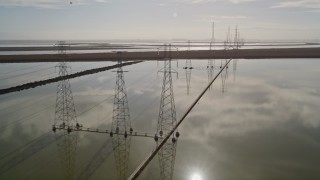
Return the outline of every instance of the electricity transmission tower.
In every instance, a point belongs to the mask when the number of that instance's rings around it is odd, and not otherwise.
[[[234,45],[234,49],[238,50],[241,46],[240,39],[240,33],[238,29],[238,26],[236,26],[235,32]],[[235,81],[236,76],[237,62],[238,60],[237,59],[233,59],[233,81]]]
[[[185,69],[186,78],[187,88],[187,95],[189,95],[190,86],[191,76],[191,72],[193,68],[192,66],[191,59],[186,59],[185,66],[182,68]],[[188,52],[190,52],[190,41],[188,41]]]
[[[116,72],[117,72],[114,101],[113,111],[112,126],[112,132],[117,133],[112,136],[112,142],[114,150],[114,155],[118,172],[118,178],[122,180],[127,178],[130,148],[131,138],[127,133],[132,133],[129,111],[128,103],[125,84],[123,73],[124,73],[121,66],[122,61],[121,60],[117,62],[120,65]],[[124,135],[116,134],[120,132],[124,132]]]
[[[64,179],[74,179],[75,161],[78,136],[77,132],[71,132],[73,128],[76,128],[80,126],[77,122],[76,114],[75,109],[73,97],[70,83],[68,79],[64,79],[58,82],[55,112],[55,117],[54,122],[53,131],[56,132],[56,127],[62,128],[63,130],[56,134],[57,140],[57,144],[59,149],[59,153],[64,173]],[[59,76],[62,77],[68,75],[68,67],[66,62],[60,62],[56,67],[60,68],[59,69]],[[66,43],[62,41],[58,43],[59,53],[63,61],[66,53]]]
[[[198,69],[203,70],[207,70],[208,78],[208,82],[210,82],[213,78],[214,71],[215,65],[215,61],[214,56],[215,50],[214,52],[215,44],[214,27],[214,22],[212,22],[212,29],[211,40],[209,45],[209,49],[212,57],[209,60],[208,58],[207,66],[205,69],[201,68],[195,68]],[[191,63],[191,60],[189,59],[187,59],[185,65],[186,66],[182,68],[185,69],[187,86],[187,95],[189,95],[190,82],[191,78],[191,70],[194,69],[194,68]],[[190,51],[190,41],[188,41],[188,51]]]
[[[128,103],[123,73],[122,66],[122,61],[118,61],[118,65],[114,100],[112,123],[111,130],[105,130],[85,128],[77,122],[70,84],[69,80],[65,79],[58,84],[58,91],[56,109],[56,116],[52,131],[62,130],[63,136],[63,141],[58,141],[59,148],[61,152],[60,154],[65,172],[65,179],[74,179],[74,174],[75,154],[78,135],[78,132],[105,133],[109,134],[112,138],[110,144],[108,140],[103,144],[102,148],[95,154],[93,159],[89,163],[82,172],[78,178],[81,179],[88,179],[103,162],[107,158],[110,151],[109,147],[112,147],[118,173],[118,179],[127,179],[131,136],[146,137],[153,138],[154,136],[144,133],[134,132],[131,127]],[[59,75],[63,76],[68,74],[67,70],[68,68],[65,62],[59,63]],[[63,51],[59,51],[62,56],[66,53]],[[60,47],[63,45],[59,45],[59,49],[65,49]]]
[[[127,179],[129,157],[131,140],[131,136],[154,137],[140,134],[136,132],[133,133],[133,129],[131,127],[130,117],[127,97],[124,78],[123,71],[121,65],[122,61],[118,61],[119,66],[116,72],[117,73],[115,89],[114,101],[113,108],[112,127],[110,131],[106,130],[102,130],[96,129],[91,131],[83,129],[81,130],[93,133],[108,133],[111,137],[111,141],[107,140],[105,142],[99,150],[95,153],[93,157],[88,164],[81,173],[78,179],[89,179],[94,173],[109,156],[109,154],[114,154],[115,161],[118,174],[118,179]],[[122,53],[118,51],[119,55]]]
[[[238,26],[236,26],[234,40],[233,45],[232,47],[230,28],[228,28],[227,37],[226,36],[225,47],[225,51],[227,51],[231,49],[236,50],[237,50],[241,47],[240,38],[240,34],[238,28]],[[222,93],[225,93],[227,90],[226,80],[228,77],[228,68],[229,70],[228,64],[224,70],[223,70],[221,74],[222,86]],[[236,72],[237,66],[237,60],[233,60],[233,80],[235,81]],[[228,60],[226,58],[224,61],[224,64],[226,64]],[[230,52],[230,60],[232,57],[232,53],[233,51]],[[221,64],[220,69],[223,65],[223,60],[221,60]]]
[[[185,70],[186,77],[187,89],[187,95],[189,95],[190,89],[191,73],[191,72],[193,68],[191,65],[191,60],[186,60],[186,64],[184,68]]]
[[[208,59],[207,69],[208,75],[208,82],[210,82],[213,78],[214,69],[215,65],[215,61],[214,57],[215,49],[214,51],[215,46],[215,42],[214,29],[214,21],[212,24],[212,34],[210,43],[210,47],[209,49],[212,53],[212,59]]]
[[[239,44],[240,46],[239,41],[239,36],[238,38],[239,34],[237,25],[235,31],[234,44],[234,49],[239,49]]]
[[[157,129],[157,134],[159,134],[159,140],[156,134],[155,139],[158,144],[163,141],[164,137],[171,131],[176,124],[176,114],[175,107],[173,90],[172,81],[172,73],[176,73],[171,70],[171,60],[170,56],[164,61],[163,76],[163,83],[161,96],[160,107]],[[162,180],[172,179],[173,175],[175,159],[177,142],[177,137],[179,137],[179,132],[176,132],[175,135],[172,135],[172,140],[165,143],[158,153],[159,160],[160,166],[160,175]],[[170,54],[170,48],[169,51]]]

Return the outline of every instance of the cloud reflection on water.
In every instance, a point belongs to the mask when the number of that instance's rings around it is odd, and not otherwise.
[[[314,82],[314,78],[319,80],[319,76],[307,79],[309,75],[314,75],[316,67],[311,68],[309,64],[317,63],[300,62],[300,73],[305,73],[298,80],[304,79],[303,83],[293,79],[290,75],[297,73],[295,69],[283,71],[277,67],[277,62],[258,60],[273,67],[272,71],[267,73],[263,71],[254,73],[249,76],[250,70],[242,74],[238,73],[236,83],[228,82],[228,94],[222,94],[216,91],[220,89],[215,82],[214,93],[208,93],[192,112],[182,126],[182,135],[180,149],[178,149],[179,163],[184,164],[190,161],[188,165],[203,163],[211,171],[206,171],[208,179],[216,178],[221,179],[295,179],[307,178],[314,179],[319,178],[319,170],[320,160],[318,154],[320,147],[320,121],[319,117],[320,97],[316,90],[319,86]],[[290,88],[281,86],[277,78],[282,71],[281,79],[286,79],[291,86]],[[178,176],[182,178],[180,173],[185,171],[180,168]],[[253,66],[260,63],[256,61]],[[250,62],[245,62],[250,66]]]
[[[174,179],[185,179],[191,176],[189,172],[200,171],[203,179],[304,179],[315,179],[319,177],[319,169],[320,161],[318,154],[320,147],[320,134],[319,113],[320,101],[318,80],[320,63],[316,61],[277,60],[239,60],[236,82],[232,82],[230,67],[227,93],[221,95],[221,81],[220,76],[179,129],[181,135],[177,151]],[[159,109],[162,79],[156,77],[156,72],[149,74],[156,62],[145,62],[138,65],[127,67],[129,71],[125,76],[132,122],[134,130],[152,132],[156,131],[156,122]],[[82,112],[110,96],[111,98],[88,112],[78,117],[79,121],[89,127],[104,127],[108,129],[111,124],[115,74],[107,72],[77,79],[71,81],[77,114]],[[177,120],[207,83],[207,71],[192,71],[190,95],[186,96],[186,83],[183,70],[180,70],[179,79],[173,78],[177,115]],[[16,146],[15,142],[22,142],[51,127],[50,121],[45,118],[54,114],[53,108],[32,121],[17,125],[10,130],[10,136],[0,137],[7,139],[1,143],[12,148]],[[79,163],[78,172],[86,164],[109,135],[83,135],[79,145],[78,159]],[[132,156],[130,167],[131,172],[136,167],[155,145],[154,140],[132,139]],[[109,158],[95,174],[95,178],[105,177],[106,173],[112,173],[115,169],[112,158]],[[145,173],[145,179],[158,177],[160,174],[157,168],[158,159],[156,158]],[[55,84],[44,88],[31,90],[29,95],[34,95],[41,91],[41,94],[54,94],[56,90]],[[54,95],[48,101],[33,107],[33,111],[39,108],[39,106],[54,102]],[[193,62],[194,66],[204,64],[204,61]],[[17,116],[23,116],[23,112],[17,111]],[[304,73],[299,76],[296,69]],[[139,73],[148,68],[148,72]],[[15,168],[19,173],[23,169]],[[45,165],[42,169],[48,169]],[[143,75],[148,77],[142,79]]]

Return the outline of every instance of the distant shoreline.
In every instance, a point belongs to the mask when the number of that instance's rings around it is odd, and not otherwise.
[[[158,51],[135,52],[124,52],[118,53],[114,52],[104,53],[93,53],[71,54],[67,54],[63,56],[58,54],[41,54],[19,55],[0,55],[0,63],[16,63],[39,62],[59,62],[63,61],[70,62],[102,61],[116,61],[120,59],[124,61],[143,60],[163,60],[168,58],[177,59],[227,59],[231,58],[236,59],[262,59],[285,58],[320,58],[320,48],[276,48],[274,49],[254,49],[224,50],[216,50],[212,51],[206,50],[179,51],[163,52],[165,51],[156,52]]]

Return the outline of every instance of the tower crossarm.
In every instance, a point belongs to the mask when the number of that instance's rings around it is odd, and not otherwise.
[[[69,131],[70,133],[75,132],[85,132],[92,133],[109,134],[111,138],[112,137],[116,135],[120,135],[126,137],[141,137],[154,138],[155,136],[155,134],[154,133],[142,132],[132,131],[128,132],[124,131],[117,131],[119,132],[109,130],[107,129],[92,128],[76,127],[67,127],[53,126],[54,131],[60,130],[65,131]]]

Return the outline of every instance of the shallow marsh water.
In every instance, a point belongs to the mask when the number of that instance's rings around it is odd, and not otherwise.
[[[267,59],[265,60],[234,60],[230,62],[224,92],[222,94],[222,76],[217,79],[178,129],[181,135],[177,143],[173,179],[191,179],[195,178],[208,179],[318,179],[320,175],[320,83],[320,59]],[[0,179],[62,179],[64,174],[59,147],[55,141],[55,136],[51,129],[55,115],[57,83],[47,85],[15,93],[0,96]],[[134,65],[123,67],[125,81],[132,127],[134,131],[152,133],[156,133],[162,84],[162,73],[156,73],[163,67],[163,62],[148,61]],[[100,73],[84,76],[70,80],[78,122],[89,128],[111,129],[116,72],[106,71]],[[172,74],[177,121],[208,83],[207,60],[192,60],[192,65],[189,94],[187,92],[186,70],[183,68],[186,60],[172,61],[172,68],[178,71],[178,76]],[[30,64],[0,64],[1,88],[41,79],[55,76],[55,63],[34,63]],[[88,171],[88,164],[94,159],[100,159],[95,156],[106,141],[110,141],[110,135],[82,132],[78,132],[79,137],[76,145],[74,177],[79,177],[84,171]],[[156,145],[152,138],[131,137],[130,154],[128,164],[128,176],[136,168]],[[112,147],[108,147],[109,152],[90,177],[92,179],[117,179],[118,175]],[[155,157],[138,179],[160,179],[159,160]],[[73,72],[87,69],[115,64],[115,62],[91,63],[69,63]],[[36,146],[27,150],[30,144],[43,136],[48,136],[51,143],[44,142],[43,148]],[[213,78],[217,73],[222,60],[214,60],[217,67],[213,73]]]

